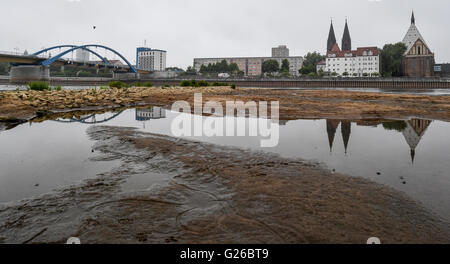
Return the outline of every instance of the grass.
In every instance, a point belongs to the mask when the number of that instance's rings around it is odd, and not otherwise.
[[[50,87],[47,83],[43,82],[30,82],[29,85],[29,89],[33,91],[48,91],[52,89]]]
[[[139,83],[141,82],[137,82],[133,85],[136,87],[145,87],[150,88],[148,87],[153,87],[153,84],[149,82]]]
[[[116,88],[120,89],[124,88],[128,88],[129,86],[128,84],[118,81],[114,81],[112,82],[111,82],[108,84],[110,88]]]
[[[43,82],[30,82],[28,86],[28,90],[37,91],[59,91],[63,90],[62,86],[58,86],[50,87],[47,83]]]

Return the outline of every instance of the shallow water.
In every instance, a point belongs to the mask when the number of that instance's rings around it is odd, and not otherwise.
[[[260,148],[261,137],[190,137],[190,139],[217,144],[277,153],[284,157],[299,158],[321,162],[330,169],[355,176],[360,176],[392,187],[407,194],[424,205],[444,219],[450,222],[450,123],[438,121],[413,119],[414,120],[381,122],[376,120],[360,121],[334,120],[301,120],[281,122],[279,145],[273,148]],[[35,196],[94,177],[99,173],[109,171],[117,162],[93,162],[88,159],[97,155],[90,150],[94,143],[86,136],[86,129],[93,125],[102,125],[135,127],[142,131],[172,136],[170,129],[173,119],[181,114],[154,107],[143,109],[132,109],[95,115],[87,115],[79,118],[24,124],[0,133],[0,202],[7,202]],[[146,189],[166,181],[160,174],[143,174],[131,178],[122,186],[123,190]],[[223,116],[216,119],[223,120]]]

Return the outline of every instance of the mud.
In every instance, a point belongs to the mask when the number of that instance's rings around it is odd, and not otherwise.
[[[428,212],[421,206],[395,190],[358,178],[337,174],[324,169],[321,165],[300,160],[285,159],[273,154],[248,151],[139,132],[131,128],[94,126],[88,129],[88,134],[95,142],[94,151],[98,154],[93,160],[117,160],[119,166],[79,185],[66,188],[43,196],[6,205],[0,208],[0,243],[63,243],[71,236],[79,237],[83,243],[357,243],[364,244],[370,236],[380,237],[383,243],[450,243],[450,227]],[[152,176],[151,184],[132,189],[124,187],[131,178]]]
[[[0,93],[0,120],[19,119],[29,119],[39,113],[45,113],[51,111],[64,111],[79,110],[89,108],[105,108],[146,104],[169,106],[180,99],[193,103],[193,93],[202,93],[204,102],[211,100],[222,102],[235,100],[252,101],[280,101],[280,119],[285,120],[292,120],[309,118],[370,119],[407,119],[413,117],[446,121],[450,121],[450,96],[438,96],[357,92],[326,90],[280,90],[258,89],[232,89],[228,87],[186,88],[175,87],[169,88],[158,88],[99,89],[95,90],[39,92],[33,91],[12,91]]]

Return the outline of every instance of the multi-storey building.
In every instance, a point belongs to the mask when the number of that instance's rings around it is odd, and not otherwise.
[[[194,67],[197,72],[199,72],[202,65],[207,66],[210,64],[214,64],[219,63],[224,60],[229,64],[234,63],[238,65],[240,71],[244,72],[245,76],[259,76],[263,74],[262,70],[262,66],[265,61],[272,60],[276,60],[281,67],[283,60],[287,59],[289,62],[290,70],[290,74],[294,76],[299,76],[299,71],[303,65],[303,57],[299,56],[289,57],[290,56],[280,57],[245,57],[223,58],[194,58]]]
[[[166,68],[166,64],[167,52],[163,50],[153,49],[142,47],[138,48],[137,47],[136,62],[137,68],[139,69],[151,71],[164,71]]]
[[[286,45],[280,45],[277,47],[272,48],[272,57],[289,57],[289,50]]]
[[[327,51],[324,72],[331,74],[335,73],[340,76],[356,77],[367,76],[379,76],[381,68],[381,60],[380,62],[381,54],[380,49],[376,47],[363,47],[352,50],[350,34],[347,21],[346,21],[343,39],[342,40],[342,45],[343,49],[341,50],[336,42],[336,38],[334,33],[333,22],[331,25],[327,45]]]
[[[89,62],[90,56],[90,55],[89,51],[83,49],[79,49],[77,50],[76,51],[76,61],[84,63]]]

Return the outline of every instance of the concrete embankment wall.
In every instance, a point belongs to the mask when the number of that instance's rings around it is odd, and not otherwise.
[[[239,87],[272,88],[362,88],[391,88],[424,89],[450,89],[450,80],[442,79],[368,79],[352,79],[347,80],[343,79],[321,80],[273,80],[229,79],[207,79],[209,83],[219,82],[231,84],[235,84]],[[115,79],[109,78],[77,78],[51,77],[49,81],[50,85],[75,86],[99,86],[106,85]],[[137,80],[133,79],[121,80],[128,83],[141,82],[149,82],[156,86],[160,86],[167,85],[176,86],[180,85],[183,79],[143,79]]]
[[[439,89],[437,88],[445,89],[450,88],[450,80],[425,80],[398,80],[392,79],[386,80],[382,79],[372,80],[229,80],[225,80],[207,80],[210,82],[225,82],[231,84],[235,84],[240,87],[278,88],[403,88],[426,89]],[[148,80],[155,85],[179,85],[182,80]]]

